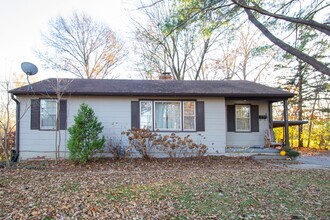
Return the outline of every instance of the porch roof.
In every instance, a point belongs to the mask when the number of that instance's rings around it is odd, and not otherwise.
[[[295,126],[305,124],[309,123],[307,122],[309,121],[299,120],[296,120],[292,121],[288,121],[288,125],[291,126]],[[285,125],[283,120],[277,120],[273,121],[273,126],[274,128],[279,127],[284,127]]]

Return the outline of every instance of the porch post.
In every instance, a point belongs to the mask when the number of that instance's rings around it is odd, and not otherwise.
[[[285,136],[285,145],[286,147],[290,147],[290,145],[289,140],[290,142],[289,135],[289,131],[288,126],[289,128],[288,124],[289,126],[288,119],[288,101],[286,98],[284,101],[283,99],[284,109],[284,120]]]
[[[272,103],[273,102],[269,101],[269,107],[268,105],[269,112],[268,110],[269,117],[268,115],[269,119],[268,117],[269,123],[269,128],[272,129],[273,129],[273,114],[272,107]]]

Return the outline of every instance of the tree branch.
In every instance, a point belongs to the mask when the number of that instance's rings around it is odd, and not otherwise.
[[[313,20],[308,20],[296,18],[278,14],[272,13],[258,6],[255,7],[246,5],[242,3],[242,0],[232,0],[232,2],[241,7],[245,9],[252,10],[264,15],[287,21],[300,24],[306,25],[311,27],[325,34],[330,36],[330,26],[317,22]]]
[[[249,9],[244,8],[244,9],[247,14],[249,19],[266,37],[272,42],[276,45],[280,47],[280,48],[302,60],[312,66],[318,71],[329,76],[330,76],[330,68],[329,68],[324,64],[320,62],[314,58],[308,55],[293,47],[274,36],[266,27],[257,20]]]

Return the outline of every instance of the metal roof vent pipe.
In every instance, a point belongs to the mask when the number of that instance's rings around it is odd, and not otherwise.
[[[164,72],[160,74],[159,77],[160,80],[172,80],[173,78],[171,72]]]

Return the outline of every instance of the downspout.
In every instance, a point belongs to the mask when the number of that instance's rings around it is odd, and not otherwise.
[[[20,141],[19,143],[20,137],[20,103],[14,96],[12,92],[11,94],[11,98],[15,101],[16,105],[16,126],[15,143],[15,147],[16,153],[15,157],[14,157],[12,162],[17,162],[19,158],[20,146]]]

